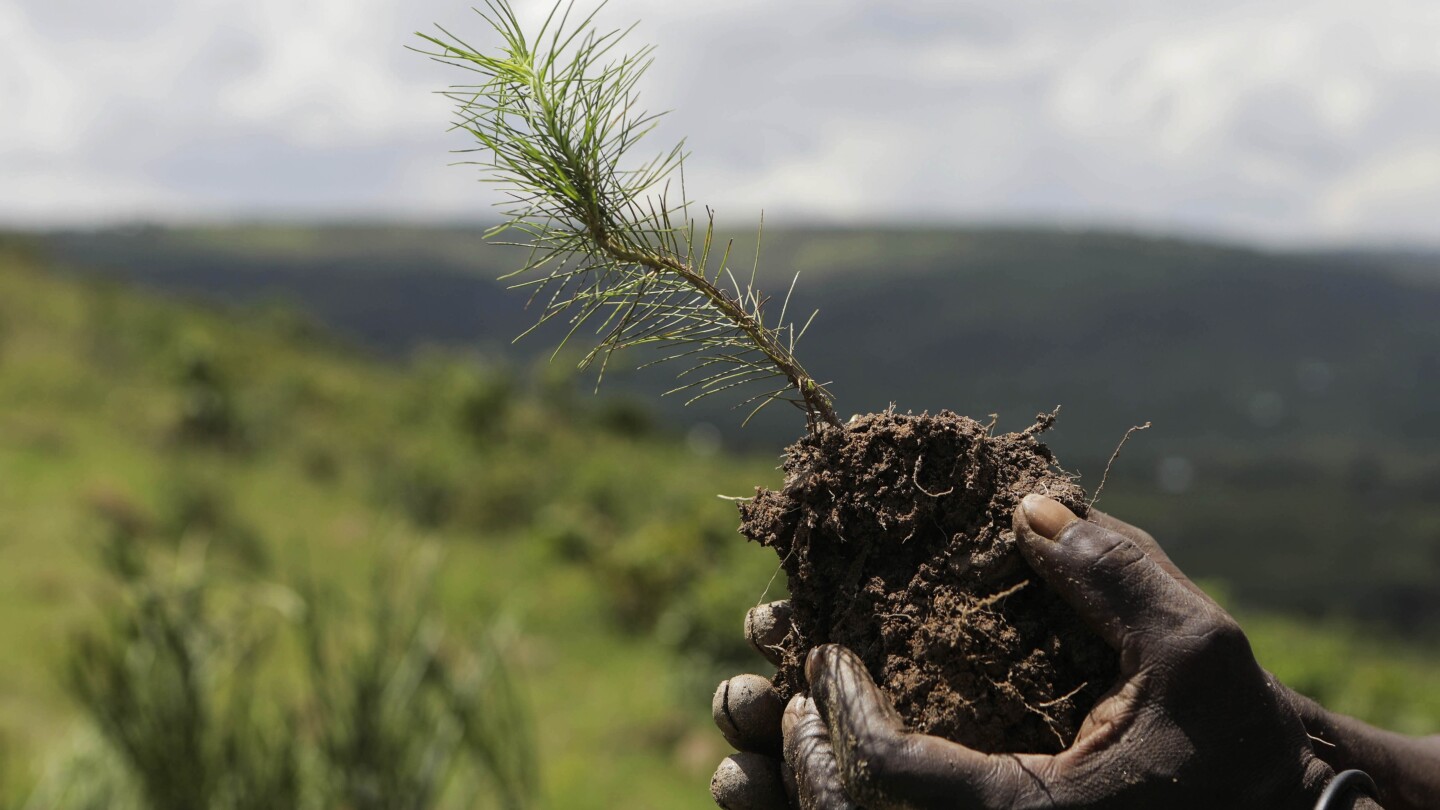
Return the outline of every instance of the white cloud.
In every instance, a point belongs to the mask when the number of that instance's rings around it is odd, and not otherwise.
[[[1316,207],[1319,219],[1327,231],[1351,238],[1375,237],[1404,239],[1414,234],[1433,234],[1440,219],[1440,142],[1390,153],[1364,163],[1329,186]]]
[[[1230,232],[1272,239],[1402,239],[1440,243],[1440,154],[1440,5],[1430,0],[1276,0],[1269,2],[919,0],[901,5],[874,0],[696,3],[655,0],[614,0],[602,18],[617,27],[641,18],[635,41],[658,43],[657,65],[645,88],[648,107],[676,109],[657,137],[688,137],[695,156],[687,172],[691,194],[745,220],[762,208],[781,218],[1054,218]],[[403,49],[436,20],[465,36],[484,34],[466,4],[424,0],[137,0],[121,5],[85,0],[24,0],[0,8],[0,220],[212,216],[248,212],[477,216],[490,198],[468,171],[443,165],[464,140],[446,135],[447,105],[430,91],[463,77]],[[550,0],[518,0],[522,19],[538,23]]]
[[[47,44],[31,30],[21,10],[16,6],[0,5],[0,63],[0,112],[6,121],[0,128],[0,154],[7,156],[22,153],[29,155],[64,152],[74,148],[77,140],[71,122],[77,117],[80,95],[53,54],[47,53]]]

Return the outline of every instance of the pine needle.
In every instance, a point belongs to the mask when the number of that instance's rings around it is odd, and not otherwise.
[[[603,32],[594,25],[599,8],[572,24],[574,2],[557,4],[536,36],[526,36],[507,0],[488,0],[479,14],[499,36],[499,46],[483,53],[437,25],[440,36],[418,34],[435,49],[419,52],[472,73],[477,82],[443,91],[456,105],[454,127],[476,139],[474,164],[503,189],[505,222],[486,234],[494,240],[518,232],[513,242],[531,249],[524,265],[505,276],[517,287],[532,287],[531,302],[544,301],[536,326],[555,320],[569,324],[556,352],[582,331],[598,336],[580,365],[598,367],[597,386],[613,353],[647,344],[672,349],[669,358],[691,358],[681,377],[703,367],[707,373],[673,390],[690,392],[691,402],[735,387],[782,378],[786,384],[760,393],[760,407],[783,398],[801,407],[812,430],[823,424],[840,425],[827,389],[800,366],[793,347],[805,330],[785,322],[794,282],[774,323],[767,320],[766,297],[754,287],[759,247],[749,284],[741,285],[727,264],[733,246],[728,240],[715,266],[715,218],[708,208],[698,242],[687,199],[674,203],[667,197],[671,176],[678,172],[684,197],[684,141],[637,164],[629,158],[660,117],[638,107],[637,84],[652,63],[652,46],[623,54],[622,43],[633,28]],[[734,290],[720,286],[722,276]]]

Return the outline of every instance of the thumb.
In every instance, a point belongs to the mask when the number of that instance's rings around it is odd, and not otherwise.
[[[1212,621],[1219,608],[1179,582],[1130,538],[1080,518],[1058,502],[1040,495],[1027,495],[1016,510],[1012,523],[1020,550],[1033,567],[1121,657],[1122,670],[1133,673],[1150,653],[1171,639],[1184,636],[1188,628]]]
[[[820,720],[818,727],[828,734],[829,772],[837,774],[846,794],[869,808],[975,808],[1072,806],[1060,792],[1065,786],[1053,779],[1055,760],[1049,756],[1025,754],[989,755],[939,737],[909,732],[890,701],[876,685],[859,657],[839,645],[827,644],[814,648],[807,657],[806,672],[811,691],[810,711]]]

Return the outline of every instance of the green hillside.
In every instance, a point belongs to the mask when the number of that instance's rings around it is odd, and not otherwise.
[[[403,362],[375,360],[282,306],[211,310],[97,281],[69,278],[14,240],[0,244],[0,640],[11,664],[0,670],[0,737],[11,798],[18,798],[78,731],[78,714],[56,676],[73,630],[94,623],[103,604],[95,548],[117,521],[150,546],[202,538],[219,564],[271,577],[308,571],[362,599],[369,570],[391,549],[436,542],[447,556],[439,588],[446,612],[458,622],[482,620],[511,628],[513,661],[529,700],[540,745],[544,806],[557,808],[706,808],[708,776],[725,749],[708,719],[710,690],[723,673],[756,667],[739,637],[745,607],[778,594],[773,556],[737,536],[734,506],[716,495],[741,496],[778,481],[774,450],[756,457],[718,455],[709,437],[656,426],[647,409],[623,398],[595,400],[559,366],[483,363],[457,352],[419,351]],[[1407,731],[1440,729],[1440,652],[1413,642],[1403,645],[1363,624],[1335,620],[1321,625],[1254,613],[1246,618],[1262,660],[1290,682],[1334,706]],[[1120,475],[1109,483],[1103,506],[1142,523],[1175,523],[1179,496],[1160,496]],[[1296,571],[1319,578],[1334,561],[1291,556]],[[1236,517],[1217,505],[1230,489],[1202,489],[1213,521]],[[1273,512],[1243,515],[1269,528],[1285,518]],[[306,247],[302,231],[286,251]],[[1425,576],[1408,557],[1395,562]]]
[[[762,266],[770,289],[781,290],[801,271],[795,306],[821,309],[799,352],[807,368],[832,380],[841,412],[947,408],[979,417],[997,412],[1002,427],[1018,428],[1039,411],[1064,406],[1052,441],[1064,463],[1092,488],[1125,429],[1149,421],[1155,427],[1132,440],[1112,475],[1108,505],[1134,511],[1163,529],[1186,569],[1223,581],[1246,603],[1313,615],[1359,615],[1418,638],[1440,630],[1440,427],[1440,256],[1412,253],[1303,253],[1112,233],[1033,229],[772,229],[766,232]],[[260,226],[55,233],[43,236],[45,249],[83,271],[224,302],[289,300],[352,339],[399,357],[430,342],[478,349],[524,367],[555,343],[546,335],[509,343],[530,321],[519,293],[501,290],[494,278],[517,265],[516,254],[483,243],[479,229],[356,226]],[[705,421],[735,445],[771,455],[798,433],[793,415],[774,408],[741,432],[739,416],[717,399],[682,411],[680,399],[652,397],[672,384],[667,370],[610,376],[606,391],[640,393],[676,431]],[[737,251],[748,259],[755,234],[738,234]]]
[[[18,782],[34,774],[44,752],[63,748],[76,716],[56,677],[70,631],[97,619],[100,574],[93,553],[110,520],[132,521],[152,540],[203,533],[220,558],[274,572],[309,570],[360,594],[373,561],[391,544],[441,543],[446,553],[444,600],[454,617],[496,619],[519,629],[518,660],[539,730],[548,807],[706,807],[705,783],[724,748],[708,726],[708,698],[715,678],[744,659],[738,624],[776,570],[768,552],[741,542],[732,504],[716,498],[776,481],[772,463],[729,460],[651,432],[643,414],[622,406],[581,408],[567,379],[529,380],[456,357],[433,356],[404,369],[367,360],[270,313],[222,315],[133,295],[109,285],[60,282],[10,254],[0,260],[0,566],[0,639],[12,664],[0,671],[0,737]]]

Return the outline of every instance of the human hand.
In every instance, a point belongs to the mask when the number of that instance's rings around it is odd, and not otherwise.
[[[733,677],[719,684],[712,702],[714,720],[727,740],[739,752],[723,760],[712,778],[711,791],[717,805],[728,810],[782,810],[794,806],[796,796],[793,770],[781,759],[782,741],[781,727],[784,704],[768,678],[748,674]],[[790,630],[790,605],[783,600],[754,607],[746,613],[745,628],[746,641],[772,665],[780,664],[779,645]]]
[[[854,655],[834,645],[816,649],[806,664],[812,695],[793,699],[783,714],[784,756],[794,775],[790,794],[802,809],[869,808],[1153,807],[1310,808],[1333,771],[1315,755],[1289,693],[1258,665],[1235,621],[1180,573],[1146,533],[1100,514],[1084,522],[1054,501],[1033,495],[1015,515],[1016,536],[1030,564],[1121,654],[1121,678],[1089,715],[1071,749],[1057,755],[985,755],[939,738],[910,733]],[[756,769],[756,779],[733,779],[752,795],[783,796],[772,783],[767,794],[756,782],[770,777]],[[785,806],[735,802],[744,791],[715,791],[719,804],[731,808]]]

